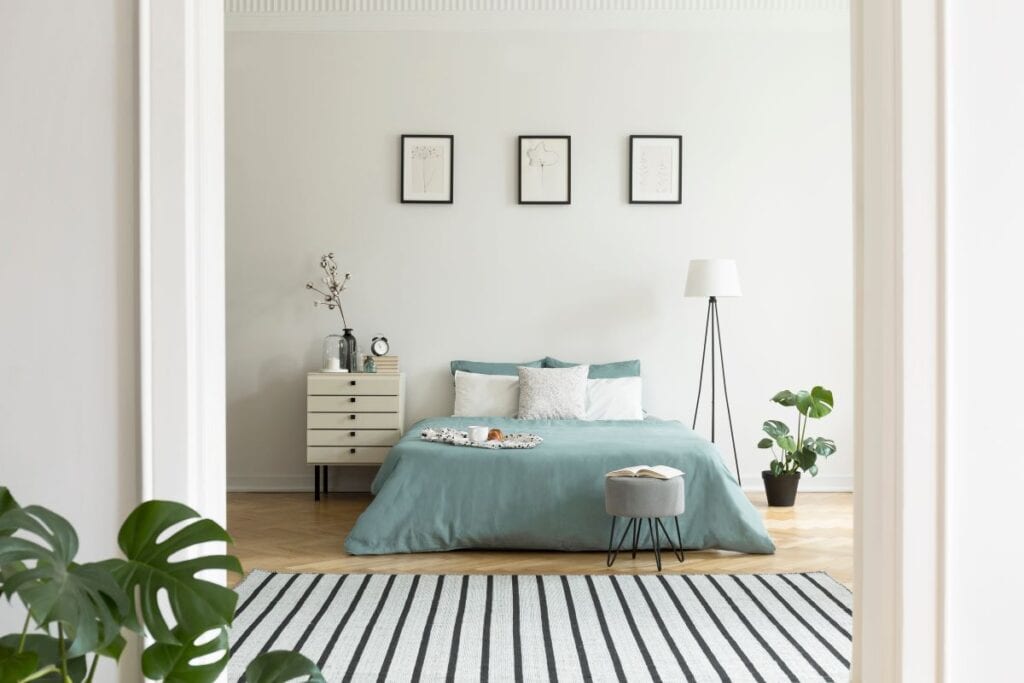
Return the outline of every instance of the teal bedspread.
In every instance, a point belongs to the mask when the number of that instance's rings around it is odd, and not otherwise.
[[[384,554],[478,548],[537,549],[576,551],[607,549],[610,521],[603,504],[604,473],[632,465],[670,465],[685,472],[686,511],[679,519],[685,549],[717,548],[748,553],[774,553],[774,546],[760,517],[727,470],[715,446],[678,422],[659,420],[599,422],[446,417],[423,420],[413,426],[388,455],[372,485],[374,499],[358,520],[345,542],[346,551],[355,554]],[[479,423],[508,431],[540,434],[545,442],[533,449],[482,449],[421,441],[420,432],[428,426],[463,428]]]

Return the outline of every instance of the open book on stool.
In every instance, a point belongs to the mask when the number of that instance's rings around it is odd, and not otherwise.
[[[629,467],[623,468],[607,473],[605,477],[641,477],[668,480],[676,477],[685,476],[683,472],[673,467],[662,465],[655,466],[643,465]]]

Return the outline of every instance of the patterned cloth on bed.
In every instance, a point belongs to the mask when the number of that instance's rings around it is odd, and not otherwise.
[[[503,440],[492,440],[477,442],[470,440],[466,431],[445,427],[439,429],[433,428],[427,428],[421,431],[421,439],[425,441],[438,442],[453,445],[492,449],[525,449],[534,448],[544,441],[541,437],[533,434],[520,433],[506,434]]]

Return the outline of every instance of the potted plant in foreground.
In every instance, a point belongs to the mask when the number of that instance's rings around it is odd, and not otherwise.
[[[827,457],[836,452],[836,446],[833,440],[821,437],[811,437],[807,435],[807,426],[809,419],[819,419],[831,413],[834,405],[832,392],[820,386],[816,386],[809,391],[803,390],[795,392],[783,389],[770,400],[785,407],[795,407],[798,413],[795,432],[791,432],[786,424],[775,419],[763,422],[763,430],[768,436],[758,442],[759,449],[772,449],[773,455],[769,470],[762,471],[766,494],[769,506],[789,507],[794,503],[801,474],[803,470],[815,477],[818,472],[817,461],[819,457]]]
[[[21,631],[0,637],[0,683],[91,683],[97,680],[97,666],[101,658],[120,660],[128,637],[148,636],[149,641],[138,664],[147,679],[189,683],[211,683],[218,680],[228,661],[228,629],[233,621],[238,594],[196,575],[210,569],[241,572],[242,567],[234,556],[216,554],[171,560],[172,556],[210,542],[232,542],[223,528],[180,503],[153,500],[142,503],[127,517],[117,537],[123,556],[96,562],[77,562],[78,536],[70,522],[41,505],[20,506],[7,489],[0,484],[0,595],[8,602],[20,601],[27,611]],[[250,662],[244,675],[248,683],[278,683],[300,679],[307,683],[325,683],[322,674],[312,662],[297,652],[280,650],[262,653]]]

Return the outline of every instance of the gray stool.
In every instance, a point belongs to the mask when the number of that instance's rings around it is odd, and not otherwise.
[[[628,534],[632,531],[632,556],[635,560],[643,521],[646,519],[653,546],[658,570],[661,570],[661,547],[659,529],[669,541],[675,556],[680,562],[684,561],[678,518],[684,511],[684,478],[681,476],[666,480],[651,478],[626,476],[605,478],[605,501],[606,511],[612,518],[607,557],[607,567],[612,566]],[[617,517],[630,518],[616,548],[612,550],[614,539]],[[675,544],[660,520],[664,517],[674,517],[676,538]]]

